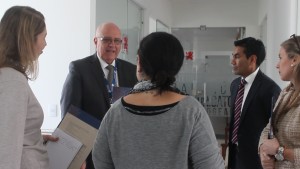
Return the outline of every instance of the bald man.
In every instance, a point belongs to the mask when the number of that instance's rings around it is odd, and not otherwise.
[[[95,36],[93,40],[96,47],[96,51],[93,55],[71,62],[69,66],[69,73],[63,87],[61,101],[61,107],[62,117],[64,117],[71,105],[78,107],[101,121],[109,107],[110,109],[112,93],[112,86],[127,87],[133,87],[137,81],[136,74],[136,66],[126,61],[117,58],[122,46],[122,42],[121,31],[118,26],[113,23],[104,23],[97,27]],[[91,154],[87,157],[86,165],[86,169],[94,169]],[[109,64],[112,67],[111,72],[106,68]],[[112,72],[111,81],[108,76]]]

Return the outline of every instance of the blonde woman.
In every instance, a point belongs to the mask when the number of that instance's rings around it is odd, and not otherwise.
[[[51,136],[42,136],[40,128],[43,122],[43,111],[39,103],[33,93],[28,83],[28,79],[35,79],[37,75],[37,60],[46,45],[45,38],[47,34],[44,16],[38,11],[30,7],[24,6],[13,6],[6,11],[0,22],[0,118],[0,168],[19,169],[48,169],[48,158],[46,149],[42,142],[49,140],[55,141],[58,139]]]
[[[282,43],[279,53],[279,61],[276,67],[279,71],[280,76],[283,81],[290,81],[290,83],[281,93],[279,97],[275,106],[273,116],[271,121],[263,131],[260,138],[260,145],[259,149],[262,165],[264,169],[296,169],[300,168],[300,96],[300,48],[300,36],[292,35],[290,38]],[[268,139],[268,135],[272,130],[274,134],[274,139]]]

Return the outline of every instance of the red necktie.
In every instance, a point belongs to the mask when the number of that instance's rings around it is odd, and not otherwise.
[[[240,122],[241,110],[242,105],[243,101],[244,92],[245,84],[248,83],[244,80],[246,79],[242,79],[240,84],[239,86],[238,93],[236,97],[235,103],[234,116],[234,122],[232,136],[232,143],[237,143],[238,139],[237,141],[237,134]]]

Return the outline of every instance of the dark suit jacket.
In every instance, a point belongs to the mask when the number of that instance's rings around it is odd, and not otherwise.
[[[94,54],[85,58],[71,62],[69,66],[69,73],[64,84],[62,92],[61,103],[61,107],[62,117],[64,117],[68,110],[71,104],[78,107],[100,120],[102,119],[107,111],[110,107],[109,95],[106,87],[105,78],[100,62],[96,54]],[[126,61],[117,58],[116,63],[119,86],[122,87],[133,87],[137,81],[136,74],[136,66]],[[87,169],[94,169],[92,162],[91,156],[89,156],[87,160]]]
[[[238,169],[258,169],[262,168],[261,165],[258,153],[258,146],[260,135],[263,129],[267,124],[272,111],[271,109],[272,97],[274,97],[275,102],[281,90],[279,86],[275,82],[265,75],[259,70],[253,82],[245,101],[243,106],[240,120],[240,124],[238,132],[238,157],[237,161],[241,167]],[[241,76],[231,83],[231,111],[229,139],[229,154],[228,169],[232,169],[236,155],[233,149],[233,145],[231,141],[232,136],[233,124],[234,105],[238,89],[241,80]]]

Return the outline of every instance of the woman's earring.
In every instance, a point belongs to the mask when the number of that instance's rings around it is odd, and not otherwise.
[[[294,64],[292,64],[289,66],[294,67]]]

